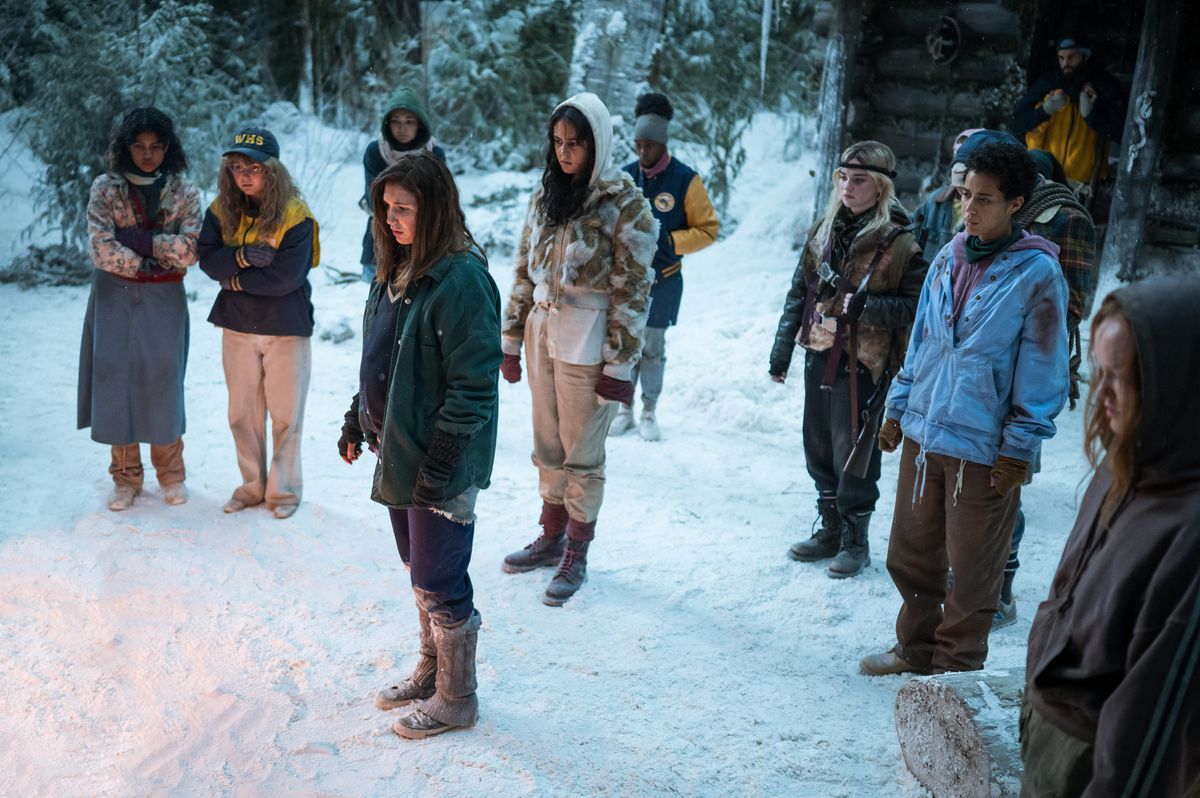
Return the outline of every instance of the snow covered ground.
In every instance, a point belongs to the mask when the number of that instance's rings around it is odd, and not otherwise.
[[[472,576],[483,621],[479,647],[480,724],[473,730],[410,743],[390,732],[391,717],[372,706],[373,692],[409,672],[417,647],[415,606],[382,508],[369,501],[370,455],[350,468],[334,454],[342,417],[356,381],[364,284],[334,284],[329,265],[355,271],[365,218],[355,205],[361,189],[358,137],[309,125],[277,131],[321,222],[324,266],[312,274],[318,326],[304,437],[305,500],[292,520],[277,521],[261,507],[226,516],[220,508],[237,482],[217,329],[205,321],[217,287],[196,269],[187,277],[192,325],[185,457],[192,501],[167,507],[151,475],[132,511],[108,512],[107,449],[74,428],[78,340],[88,289],[0,289],[0,729],[0,791],[17,795],[452,795],[603,795],[924,796],[901,760],[893,722],[894,698],[904,678],[859,675],[859,656],[891,645],[898,599],[883,565],[895,489],[896,457],[885,456],[880,503],[872,529],[873,565],[856,580],[830,581],[822,566],[791,563],[785,547],[809,532],[815,496],[801,453],[799,380],[776,386],[766,376],[767,354],[794,264],[797,226],[827,184],[809,177],[810,160],[783,162],[783,122],[764,115],[748,135],[748,159],[731,207],[741,224],[733,235],[687,260],[682,324],[668,334],[667,388],[659,407],[664,441],[611,440],[607,491],[584,589],[560,610],[539,602],[551,572],[503,575],[499,559],[535,536],[539,502],[531,462],[528,386],[501,384],[501,431],[494,484],[480,499]],[[1029,522],[1016,589],[1021,620],[993,635],[990,668],[1022,667],[1030,614],[1047,587],[1075,511],[1086,466],[1081,453],[1081,412],[1062,414],[1059,436],[1045,448],[1043,472],[1024,498]],[[464,202],[519,186],[519,197],[467,208],[476,236],[512,242],[533,173],[462,177]],[[0,258],[8,258],[28,217],[20,175],[0,167],[0,181],[14,190],[0,196]],[[509,257],[494,257],[492,269],[503,290],[512,283]],[[318,337],[345,322],[356,335],[339,345]]]

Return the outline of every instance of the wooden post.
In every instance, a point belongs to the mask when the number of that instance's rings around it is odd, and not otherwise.
[[[1156,177],[1168,98],[1168,90],[1183,13],[1183,4],[1169,0],[1146,0],[1137,63],[1132,82],[1108,229],[1106,234],[1100,276],[1116,272],[1120,280],[1129,281],[1140,276],[1137,265],[1153,183]]]
[[[846,110],[849,103],[848,93],[862,24],[863,0],[844,0],[835,3],[835,19],[830,34],[822,75],[819,104],[820,124],[817,141],[817,164],[812,219],[814,220],[823,213],[829,195],[828,183],[841,155]]]

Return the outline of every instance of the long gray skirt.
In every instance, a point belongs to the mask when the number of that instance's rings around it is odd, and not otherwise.
[[[78,394],[78,429],[90,427],[92,440],[111,445],[125,445],[137,442],[165,445],[175,442],[185,432],[184,381],[189,342],[189,319],[183,283],[135,283],[96,269],[85,318],[80,351]]]

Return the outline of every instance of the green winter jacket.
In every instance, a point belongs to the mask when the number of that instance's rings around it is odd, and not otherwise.
[[[392,508],[410,508],[415,480],[435,428],[471,440],[446,488],[446,496],[454,498],[472,486],[488,488],[497,441],[498,375],[501,360],[499,290],[477,253],[465,252],[444,257],[424,276],[408,287],[396,323],[396,342],[393,346],[384,425],[379,438],[379,453],[371,499]],[[383,285],[372,283],[362,323],[364,336],[368,334]]]
[[[423,131],[426,141],[432,134],[432,127],[430,117],[424,103],[415,92],[407,88],[400,88],[389,99],[381,120],[380,132],[387,135],[387,120],[393,112],[399,109],[404,109],[412,112],[418,119],[423,127]]]

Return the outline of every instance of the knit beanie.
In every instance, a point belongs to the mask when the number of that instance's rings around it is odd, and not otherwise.
[[[666,145],[668,141],[668,124],[673,115],[673,109],[669,101],[664,95],[657,93],[648,93],[640,96],[637,101],[635,109],[636,121],[634,135],[635,140],[650,140]]]

